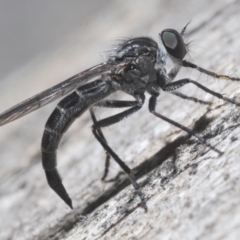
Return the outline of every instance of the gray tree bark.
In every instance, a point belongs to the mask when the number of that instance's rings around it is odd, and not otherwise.
[[[205,100],[212,101],[211,105],[207,106],[184,100],[170,94],[161,93],[156,111],[180,123],[193,129],[224,153],[220,156],[180,130],[156,118],[148,112],[147,105],[138,113],[118,124],[103,130],[110,145],[136,174],[138,182],[147,199],[148,213],[144,212],[132,186],[117,164],[112,159],[108,180],[117,176],[116,182],[104,183],[100,180],[104,169],[104,151],[92,135],[90,118],[88,113],[75,122],[64,137],[58,152],[58,168],[63,178],[63,182],[73,201],[74,209],[71,211],[48,186],[41,166],[40,143],[44,124],[55,105],[51,104],[40,110],[0,128],[0,159],[1,163],[0,176],[0,239],[163,239],[240,239],[240,178],[239,107],[214,98],[193,86],[186,86],[181,91],[186,94]],[[103,50],[108,49],[113,40],[121,37],[148,36],[158,39],[158,33],[167,28],[181,29],[191,20],[186,36],[190,50],[187,59],[209,70],[236,77],[240,75],[239,67],[240,63],[240,1],[235,1],[160,1],[151,0],[147,1],[103,1],[100,9],[88,10],[92,17],[92,21],[74,30],[53,49],[41,53],[1,81],[1,98],[0,109],[4,110],[12,105],[65,79],[104,60],[98,54]],[[190,69],[182,69],[176,79],[187,77],[194,79],[211,89],[222,93],[239,101],[240,82],[213,79]],[[98,118],[116,113],[98,109]],[[125,98],[124,93],[115,97]],[[52,24],[49,29],[55,29]]]

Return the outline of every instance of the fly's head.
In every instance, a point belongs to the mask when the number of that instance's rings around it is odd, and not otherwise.
[[[113,54],[109,59],[109,62],[118,70],[114,72],[121,80],[121,90],[126,91],[129,89],[133,90],[138,88],[137,92],[147,90],[151,94],[155,92],[156,86],[156,83],[160,89],[169,81],[171,81],[177,74],[181,66],[181,62],[188,51],[182,36],[184,31],[180,33],[172,29],[165,29],[160,35],[161,39],[166,50],[166,53],[161,51],[157,43],[152,39],[148,37],[140,37],[127,40],[121,43]],[[166,69],[166,60],[169,55],[174,65],[170,73]],[[154,91],[150,90],[153,89],[152,85],[154,85]]]
[[[181,62],[184,58],[188,51],[187,45],[184,41],[183,39],[183,35],[184,31],[181,33],[173,29],[166,29],[162,31],[160,35],[162,42],[167,52],[171,59],[175,62]]]
[[[163,59],[163,61],[158,64],[157,69],[157,79],[158,83],[161,88],[167,83],[172,81],[175,78],[179,71],[182,65],[182,62],[184,58],[188,52],[188,44],[184,42],[183,36],[185,32],[186,28],[188,24],[183,28],[184,29],[180,32],[179,32],[173,29],[166,29],[164,30],[159,34],[166,52],[160,51],[160,55],[159,59]],[[168,69],[167,64],[166,65],[168,56],[171,60],[171,67],[172,68]]]

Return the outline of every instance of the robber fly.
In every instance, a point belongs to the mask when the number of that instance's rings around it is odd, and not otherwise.
[[[46,174],[47,181],[50,186],[71,209],[72,207],[72,201],[63,185],[59,174],[56,168],[57,164],[56,152],[62,136],[67,130],[76,118],[80,117],[85,111],[89,110],[93,121],[92,132],[104,149],[106,153],[105,171],[102,179],[104,180],[107,176],[110,158],[111,157],[118,163],[128,176],[137,194],[141,198],[142,207],[147,210],[146,200],[136,181],[132,171],[109,146],[101,130],[103,128],[119,122],[123,119],[131,115],[141,109],[145,100],[145,92],[150,93],[149,107],[149,111],[155,116],[171,124],[196,137],[198,141],[220,154],[221,152],[192,130],[156,112],[155,109],[160,90],[174,94],[181,98],[190,100],[204,104],[205,102],[178,92],[176,90],[189,83],[193,84],[204,91],[214,96],[239,106],[240,104],[233,99],[228,98],[217,92],[211,90],[197,82],[189,78],[182,79],[173,81],[181,67],[185,67],[192,68],[215,78],[239,81],[240,79],[224,75],[219,75],[215,73],[204,69],[184,59],[188,51],[188,44],[184,42],[184,35],[187,25],[186,25],[181,32],[171,29],[165,29],[159,34],[165,49],[161,49],[158,45],[156,41],[148,37],[139,37],[130,39],[120,44],[114,53],[110,55],[108,61],[95,66],[84,71],[28,99],[0,114],[0,125],[4,125],[25,115],[65,95],[68,95],[60,101],[48,119],[46,123],[41,145],[42,155],[42,164]],[[97,121],[94,112],[94,106],[108,108],[128,108],[128,109],[110,117]],[[107,100],[104,98],[117,91],[121,91],[133,97],[134,101]],[[173,66],[168,72],[166,66],[167,58],[171,59]],[[98,79],[88,82],[94,78]]]

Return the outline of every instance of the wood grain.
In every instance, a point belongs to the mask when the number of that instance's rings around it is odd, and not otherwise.
[[[137,114],[117,125],[104,130],[108,143],[135,172],[143,191],[147,198],[148,212],[145,213],[127,178],[115,163],[111,162],[109,178],[119,176],[118,182],[104,183],[100,181],[104,168],[104,152],[92,136],[90,128],[91,124],[88,112],[72,126],[64,137],[58,152],[58,168],[68,191],[73,200],[74,210],[70,210],[48,186],[41,166],[40,143],[44,124],[54,107],[54,103],[0,129],[0,182],[0,239],[159,239],[240,239],[240,179],[239,108],[216,99],[191,86],[185,86],[181,92],[206,100],[210,100],[214,103],[208,107],[183,100],[163,92],[158,103],[157,111],[195,130],[224,153],[222,156],[208,149],[176,128],[156,118],[148,112],[147,105]],[[103,1],[106,7],[92,13],[92,21],[71,33],[61,45],[36,57],[1,81],[1,98],[0,109],[3,110],[48,87],[102,61],[99,53],[110,48],[115,39],[138,36],[150,36],[158,40],[158,33],[165,28],[173,28],[179,30],[191,19],[186,38],[191,41],[189,59],[200,66],[219,73],[240,76],[240,40],[240,5],[238,1],[202,1],[151,1]],[[178,77],[190,77],[200,82],[211,89],[239,99],[240,83],[215,80],[189,69],[181,71]],[[101,118],[113,112],[99,111],[97,115]]]

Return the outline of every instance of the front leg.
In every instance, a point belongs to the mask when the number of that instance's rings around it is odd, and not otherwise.
[[[192,63],[185,60],[184,59],[181,63],[182,66],[192,68],[198,70],[198,71],[208,75],[214,78],[229,80],[236,81],[240,81],[240,78],[232,77],[231,76],[218,74],[214,72],[210,71],[200,67],[195,64]]]
[[[219,93],[211,90],[208,88],[193,80],[188,78],[184,78],[186,79],[183,79],[168,83],[165,85],[164,85],[162,89],[165,91],[170,92],[174,91],[179,88],[180,88],[189,83],[191,83],[193,84],[204,91],[218,98],[226,101],[229,102],[238,106],[240,106],[240,103],[236,101],[233,99],[226,97]]]

